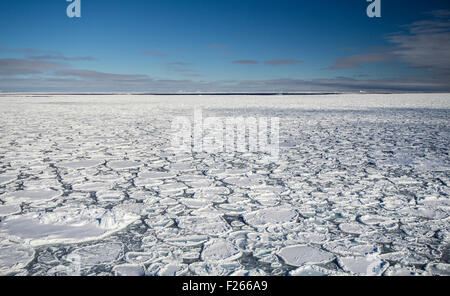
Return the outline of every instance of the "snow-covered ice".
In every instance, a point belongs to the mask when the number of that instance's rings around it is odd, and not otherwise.
[[[220,239],[215,239],[205,244],[204,249],[202,253],[202,259],[207,262],[214,261],[221,261],[230,260],[239,256],[240,256],[240,252],[237,247],[230,242]]]
[[[338,262],[341,267],[346,271],[350,272],[351,274],[362,275],[374,276],[381,275],[385,271],[389,264],[384,260],[372,255],[364,257],[347,257],[339,258]]]
[[[13,274],[22,268],[26,267],[28,263],[29,263],[33,260],[35,252],[32,248],[26,246],[22,246],[15,244],[10,244],[5,246],[0,247],[0,275],[8,275]]]
[[[65,259],[68,261],[75,262],[79,261],[81,268],[87,268],[102,264],[109,264],[119,259],[120,255],[121,257],[123,247],[121,243],[102,243],[80,248],[68,254]]]
[[[254,226],[272,224],[280,224],[295,221],[297,217],[297,213],[294,209],[286,207],[271,207],[263,209],[253,212],[247,213],[243,215],[245,221],[249,224]]]
[[[450,275],[450,94],[431,94],[355,94],[300,96],[209,96],[101,95],[62,95],[0,94],[0,275],[294,275]],[[181,152],[171,145],[171,123],[176,116],[192,117],[195,109],[202,109],[203,117],[278,117],[280,121],[280,158],[269,160],[258,152]]]
[[[283,248],[279,253],[279,256],[288,264],[294,266],[301,266],[310,264],[314,264],[327,263],[335,259],[334,255],[328,252],[321,250],[317,248],[305,245],[297,245],[295,246],[291,246]]]

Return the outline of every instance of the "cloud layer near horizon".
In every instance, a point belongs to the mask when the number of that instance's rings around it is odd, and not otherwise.
[[[349,77],[298,79],[290,78],[228,81],[222,80],[199,80],[202,75],[194,70],[191,63],[180,61],[166,62],[169,71],[190,79],[157,79],[145,74],[131,74],[109,73],[87,69],[75,69],[69,64],[74,61],[94,61],[95,57],[85,56],[66,56],[59,52],[27,48],[20,49],[0,46],[0,53],[22,57],[0,58],[0,90],[5,91],[115,91],[278,91],[356,91],[360,90],[373,91],[450,91],[450,11],[441,10],[429,13],[430,18],[403,26],[402,31],[386,35],[385,38],[392,46],[381,50],[341,57],[332,62],[327,70],[357,69],[366,64],[389,62],[402,63],[408,67],[424,70],[422,75],[412,75],[379,79],[356,79]],[[237,65],[288,66],[303,63],[301,59],[277,59],[262,61],[251,59],[237,59],[230,62]],[[231,51],[226,45],[212,44],[207,47],[223,56],[232,55]],[[145,55],[160,57],[167,57],[164,52],[148,50],[141,52]]]

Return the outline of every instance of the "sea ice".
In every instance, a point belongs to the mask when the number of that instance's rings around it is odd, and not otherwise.
[[[332,275],[336,274],[329,270],[324,269],[314,265],[309,265],[311,266],[303,266],[289,272],[289,275],[294,276],[324,276]]]
[[[20,245],[15,244],[11,244],[0,248],[0,276],[11,274],[18,270],[19,270],[25,267],[34,259],[35,252],[32,248]]]
[[[123,245],[120,243],[101,243],[77,249],[66,256],[67,261],[79,263],[82,270],[84,269],[88,269],[96,265],[112,263],[120,258],[123,250]]]
[[[108,162],[108,166],[113,169],[116,170],[123,170],[134,169],[140,167],[142,164],[140,162],[132,161],[111,161],[113,162]]]
[[[384,274],[384,275],[391,276],[412,276],[425,275],[429,275],[422,271],[415,269],[417,268],[411,267],[406,267],[399,265],[395,265],[393,266],[389,266],[389,267]]]
[[[8,175],[4,174],[6,175],[0,175],[0,186],[3,185],[5,185],[15,180],[16,180],[17,177],[14,175]]]
[[[295,222],[298,216],[297,212],[293,209],[289,207],[282,206],[278,207],[268,208],[248,213],[244,214],[244,219],[248,224],[256,226],[260,226],[270,224],[279,224],[291,222]]]
[[[33,190],[23,190],[17,191],[10,193],[5,194],[7,195],[2,196],[2,199],[9,203],[36,202],[48,201],[56,198],[61,195],[62,192],[48,189],[35,189]]]
[[[135,265],[146,264],[151,263],[158,260],[157,254],[152,252],[129,252],[125,254],[125,257],[126,261]]]
[[[225,233],[231,230],[231,228],[227,222],[220,216],[215,215],[213,216],[184,216],[177,218],[178,226],[183,229],[185,229],[197,234],[220,235]]]
[[[152,172],[147,172],[139,173],[139,178],[146,179],[170,179],[175,177],[177,175],[170,172],[163,172],[156,171]]]
[[[19,205],[15,204],[13,205],[0,205],[0,217],[3,217],[19,213],[21,212],[21,208]]]
[[[278,253],[281,258],[288,264],[294,266],[299,266],[324,263],[327,263],[334,260],[335,256],[331,253],[321,250],[317,248],[306,245],[295,245],[293,246],[285,247]]]
[[[181,276],[186,275],[188,268],[188,267],[186,264],[170,263],[161,268],[161,270],[156,274],[159,276]]]
[[[29,213],[18,216],[9,216],[0,222],[0,234],[17,237],[35,246],[50,244],[65,243],[74,243],[98,239],[111,234],[127,226],[140,217],[117,209],[107,210],[100,208],[75,208],[67,207],[65,208],[60,208],[52,212],[42,213]]]
[[[118,191],[110,190],[103,190],[96,192],[97,199],[102,202],[117,202],[123,199],[124,197],[123,193]]]
[[[99,166],[105,162],[104,160],[93,159],[89,159],[87,160],[82,160],[68,161],[62,162],[56,165],[63,167],[64,168],[79,170],[77,169],[85,169]]]
[[[86,258],[88,265],[82,268],[85,275],[142,274],[144,267],[146,275],[287,275],[347,274],[420,275],[449,275],[450,207],[449,116],[450,102],[448,94],[365,94],[363,100],[360,94],[300,96],[173,96],[169,97],[125,95],[47,95],[40,97],[15,93],[0,96],[0,199],[0,274],[72,275],[78,259]],[[171,145],[170,125],[175,115],[190,117],[198,106],[214,117],[280,117],[280,151],[277,161],[267,159],[262,152],[232,153],[180,152]],[[24,105],[34,106],[24,113]]]
[[[189,270],[196,275],[201,276],[209,276],[213,275],[220,276],[227,276],[232,274],[236,270],[237,270],[243,267],[237,262],[222,263],[212,262],[195,262],[189,265]]]
[[[365,226],[359,223],[355,222],[350,222],[352,223],[343,223],[339,225],[339,228],[343,231],[347,233],[356,234],[361,234],[366,233],[370,229]]]
[[[121,264],[123,265],[118,265],[113,267],[113,272],[118,276],[141,276],[145,275],[145,268],[141,265],[125,264]]]
[[[445,276],[449,276],[450,274],[450,264],[442,263],[431,263],[427,265],[425,269],[431,274],[434,275]]]
[[[375,276],[382,275],[384,271],[388,268],[389,264],[384,260],[378,257],[371,255],[364,257],[346,257],[338,258],[339,263],[343,269],[353,274],[360,275]]]

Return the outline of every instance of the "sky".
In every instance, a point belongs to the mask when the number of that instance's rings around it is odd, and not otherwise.
[[[71,3],[64,0],[0,0],[0,91],[129,92],[254,91],[364,91],[385,92],[450,91],[450,0],[381,0],[381,17],[369,18],[366,12],[369,2],[365,0],[272,0],[81,0],[81,18],[69,18],[65,11]]]

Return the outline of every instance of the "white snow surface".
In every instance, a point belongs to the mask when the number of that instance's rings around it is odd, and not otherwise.
[[[361,94],[273,96],[241,95],[236,96],[81,95],[1,93],[0,98],[0,275],[234,275],[448,275],[450,260],[450,94]],[[279,159],[268,160],[259,152],[231,153],[184,153],[171,146],[171,123],[176,116],[184,116],[192,121],[195,109],[201,109],[204,119],[208,117],[278,117],[280,122]]]

